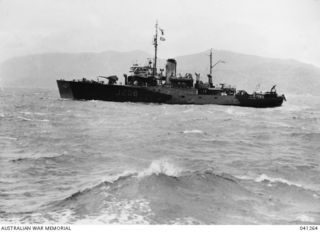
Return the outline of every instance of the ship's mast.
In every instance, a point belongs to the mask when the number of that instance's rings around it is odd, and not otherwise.
[[[158,21],[157,21],[155,26],[156,30],[156,32],[154,38],[155,56],[154,59],[153,76],[155,76],[157,72],[157,54],[158,38]]]

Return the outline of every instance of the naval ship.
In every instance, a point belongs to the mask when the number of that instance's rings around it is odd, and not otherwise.
[[[183,76],[177,74],[177,63],[175,59],[168,59],[164,69],[157,70],[158,26],[156,22],[156,30],[153,43],[155,49],[153,61],[149,60],[148,64],[143,66],[135,64],[130,68],[129,75],[124,74],[124,84],[118,84],[118,76],[98,76],[107,80],[105,81],[100,79],[96,80],[83,79],[67,81],[62,79],[56,80],[61,98],[66,98],[78,100],[98,100],[120,102],[133,102],[154,103],[177,104],[208,104],[229,105],[264,108],[267,107],[276,107],[281,106],[284,100],[286,100],[284,95],[278,95],[274,86],[268,92],[253,92],[251,95],[244,90],[237,91],[236,88],[223,84],[217,86],[213,85],[212,76],[212,69],[217,63],[212,66],[212,49],[210,53],[210,72],[208,75],[208,82],[204,83],[200,80],[200,74],[195,73],[195,79],[191,73],[187,73]]]

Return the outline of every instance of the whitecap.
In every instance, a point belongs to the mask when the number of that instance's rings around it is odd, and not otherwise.
[[[296,218],[296,220],[304,222],[315,222],[314,218],[311,217],[307,215],[301,214],[303,215],[298,215]]]
[[[193,108],[189,108],[191,109],[184,110],[183,113],[187,113],[192,112],[195,110]]]
[[[235,109],[234,107],[230,107],[226,109],[225,112],[226,113],[233,116],[238,116],[240,117],[245,116],[249,113],[242,111],[240,111],[244,109]]]
[[[0,136],[0,139],[7,140],[17,140],[17,138],[13,137]]]
[[[194,129],[192,130],[187,130],[183,131],[184,134],[188,134],[192,133],[203,134],[204,132],[200,130]]]
[[[31,119],[19,116],[16,118],[18,118],[25,121],[29,121],[42,122],[48,122],[51,120],[45,119]]]
[[[16,118],[18,118],[25,121],[34,121],[31,119],[19,116]]]
[[[160,159],[162,160],[158,160],[152,161],[152,162],[148,168],[138,173],[138,177],[143,177],[148,176],[154,174],[158,175],[160,174],[164,174],[168,176],[172,176],[177,177],[181,174],[182,170],[181,168],[177,166],[171,161],[167,159]]]
[[[248,176],[244,175],[240,176],[241,175],[237,176],[234,176],[238,179],[243,180],[252,180],[255,178]]]
[[[185,217],[183,218],[176,218],[176,219],[171,221],[170,224],[179,225],[197,225],[206,224],[201,221],[195,218],[191,217]]]
[[[36,121],[43,122],[47,122],[51,121],[47,119],[43,119],[41,120],[34,120]]]
[[[272,183],[278,182],[279,183],[287,184],[287,185],[299,187],[303,187],[302,185],[288,181],[288,180],[281,178],[276,178],[270,177],[265,174],[261,174],[261,175],[255,178],[255,182],[259,182],[268,181]]]
[[[26,115],[31,115],[32,113],[28,111],[24,111],[26,112],[20,112]]]

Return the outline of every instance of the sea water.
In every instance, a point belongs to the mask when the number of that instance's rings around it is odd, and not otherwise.
[[[177,105],[64,100],[60,98],[57,90],[25,89],[0,89],[0,223],[95,224],[320,224],[320,97],[305,95],[288,95],[282,107],[261,109],[232,106],[206,105]]]

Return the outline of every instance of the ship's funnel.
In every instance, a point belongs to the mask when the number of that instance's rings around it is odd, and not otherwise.
[[[208,79],[209,87],[213,87],[212,75],[210,74],[206,75],[208,76]]]
[[[176,75],[176,69],[177,63],[175,59],[169,59],[167,60],[166,69],[166,82],[169,83],[170,83],[170,77],[175,77]]]

